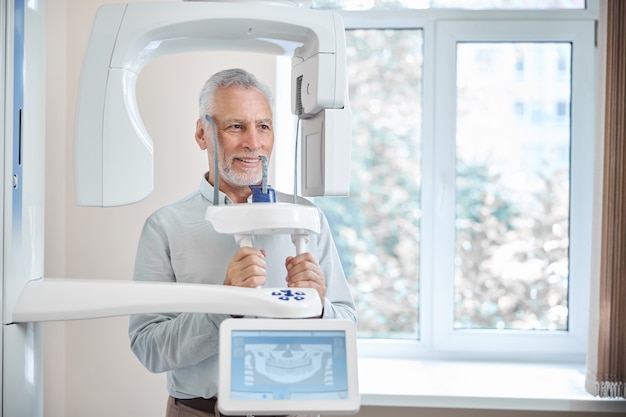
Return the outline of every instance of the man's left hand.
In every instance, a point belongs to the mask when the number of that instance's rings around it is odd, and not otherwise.
[[[289,288],[312,288],[316,289],[323,303],[326,291],[326,285],[325,276],[318,263],[310,253],[306,252],[293,257],[287,257],[285,264],[287,271],[287,276],[286,280]]]

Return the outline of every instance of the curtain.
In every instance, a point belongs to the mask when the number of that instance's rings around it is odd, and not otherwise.
[[[604,397],[624,397],[626,384],[626,2],[621,0],[607,0],[602,3],[600,25],[605,24],[605,52],[605,84],[603,172],[599,278],[592,284],[591,293],[590,335],[587,361],[586,390],[595,396]]]

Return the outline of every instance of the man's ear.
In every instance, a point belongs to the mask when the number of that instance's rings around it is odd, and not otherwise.
[[[195,139],[200,149],[205,150],[207,149],[207,145],[205,137],[205,129],[204,127],[201,119],[198,119],[196,123]]]

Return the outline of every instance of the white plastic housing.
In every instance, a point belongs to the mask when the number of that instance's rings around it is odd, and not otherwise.
[[[301,195],[306,196],[345,196],[349,195],[351,160],[351,115],[348,106],[342,109],[327,109],[322,111],[315,117],[301,121],[302,127],[301,174]]]
[[[168,313],[187,312],[246,315],[274,318],[305,318],[320,316],[322,309],[321,301],[316,290],[307,288],[298,289],[298,300],[283,296],[287,290],[276,288],[248,288],[219,285],[108,280],[52,279],[39,279],[27,283],[23,290],[10,319],[11,323],[88,319],[157,312]]]
[[[217,233],[234,234],[248,233],[253,234],[270,234],[319,233],[321,226],[317,207],[288,203],[254,203],[250,204],[233,204],[207,207],[206,219],[211,222]]]
[[[316,207],[287,203],[254,203],[250,204],[233,204],[207,207],[206,218],[218,233],[233,234],[236,241],[240,246],[253,246],[252,239],[254,234],[290,234],[296,250],[296,254],[300,254],[306,251],[306,245],[308,241],[308,237],[311,233],[318,234],[321,228],[319,214]]]
[[[163,3],[137,3],[104,5],[98,10],[85,58],[78,100],[75,139],[76,200],[79,205],[104,207],[134,203],[146,197],[153,189],[153,145],[137,110],[135,86],[138,75],[148,61],[164,54],[200,50],[248,51],[292,56],[292,85],[301,85],[299,89],[293,91],[292,110],[302,118],[312,117],[322,109],[343,107],[346,88],[344,27],[340,16],[331,12],[268,4],[213,2],[167,2]]]

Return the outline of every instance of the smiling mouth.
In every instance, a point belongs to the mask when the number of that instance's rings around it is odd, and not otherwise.
[[[238,162],[242,168],[249,169],[257,169],[262,163],[261,159],[258,157],[236,157],[235,156],[234,161]]]
[[[235,158],[236,160],[249,164],[259,163],[261,159],[257,158]]]

